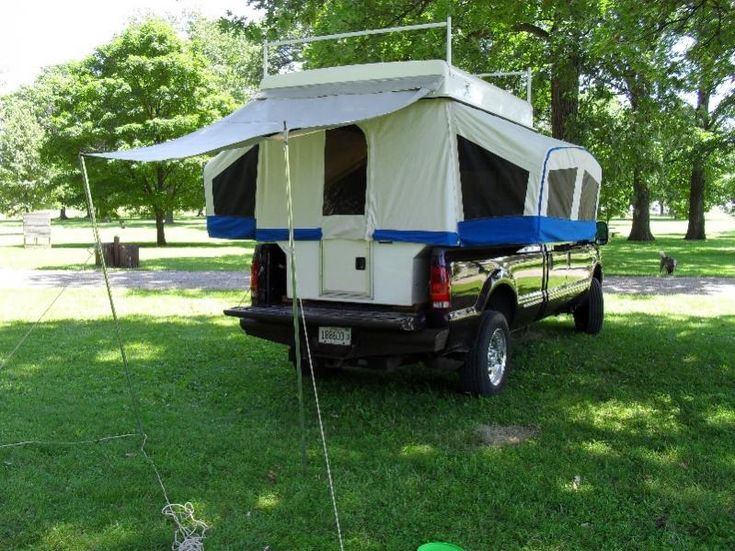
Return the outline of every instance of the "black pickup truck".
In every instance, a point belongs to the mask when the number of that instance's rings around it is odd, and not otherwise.
[[[402,364],[446,358],[455,362],[435,362],[458,365],[462,389],[472,394],[491,395],[501,391],[507,380],[510,366],[511,332],[550,315],[572,314],[576,330],[590,334],[598,334],[603,324],[602,268],[598,246],[607,242],[607,225],[599,222],[596,242],[563,243],[518,247],[490,248],[428,248],[425,254],[427,301],[412,307],[369,305],[353,302],[303,301],[304,315],[315,372],[345,365],[373,367],[393,367]],[[286,293],[286,254],[276,243],[256,246],[251,273],[252,306],[227,309],[225,314],[240,318],[241,327],[247,334],[290,346],[292,359],[294,341],[291,302]],[[349,345],[338,344],[347,333]],[[309,375],[308,362],[303,362]]]

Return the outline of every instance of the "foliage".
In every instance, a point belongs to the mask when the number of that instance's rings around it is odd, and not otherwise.
[[[177,36],[169,24],[161,20],[150,19],[131,24],[122,34],[81,62],[70,66],[67,76],[59,82],[54,95],[53,130],[45,147],[49,156],[71,168],[77,163],[77,152],[125,149],[159,143],[200,128],[234,107],[232,98],[216,89],[215,82],[201,53]],[[108,214],[121,206],[139,213],[153,214],[157,218],[158,244],[165,244],[163,221],[165,213],[174,209],[195,209],[202,205],[200,178],[201,160],[192,160],[150,164],[90,161],[88,165],[96,203],[102,214]]]
[[[261,50],[251,42],[245,34],[228,31],[221,26],[218,22],[200,17],[195,17],[187,24],[187,31],[193,50],[199,53],[207,62],[208,68],[213,76],[213,85],[215,89],[227,93],[238,103],[244,104],[256,90],[258,82],[262,76],[262,69]]]
[[[48,190],[52,172],[41,160],[40,149],[44,136],[44,131],[34,113],[33,105],[22,91],[18,93],[0,98],[0,212],[15,214],[49,206]]]

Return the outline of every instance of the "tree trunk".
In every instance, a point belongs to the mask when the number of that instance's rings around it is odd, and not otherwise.
[[[166,211],[165,222],[165,224],[170,225],[170,224],[174,224],[174,214],[173,209]]]
[[[63,204],[60,209],[59,219],[62,220],[68,220],[68,216],[66,210],[66,208]]]
[[[552,136],[573,143],[579,143],[579,139],[576,120],[578,112],[579,100],[579,80],[580,76],[579,57],[575,51],[566,56],[560,55],[552,67],[551,84],[551,108]]]
[[[157,238],[157,246],[166,246],[165,229],[164,223],[165,215],[164,211],[158,209],[155,211],[155,215]]]
[[[685,240],[706,240],[704,209],[705,177],[704,164],[705,159],[702,151],[696,148],[693,152],[692,168],[690,180],[690,188],[688,218],[688,227]],[[697,124],[703,130],[708,130],[710,126],[710,119],[709,108],[710,92],[701,85],[697,92]]]
[[[628,241],[654,241],[655,239],[650,230],[650,193],[648,188],[641,176],[640,170],[635,168],[633,178],[633,216],[631,232],[628,237]]]
[[[706,240],[705,227],[704,203],[705,177],[703,163],[701,158],[697,157],[693,161],[692,171],[690,179],[690,189],[688,219],[688,225],[687,232],[685,236],[686,240]]]

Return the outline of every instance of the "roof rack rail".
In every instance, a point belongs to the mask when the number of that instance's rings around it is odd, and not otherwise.
[[[279,40],[270,42],[266,39],[263,45],[263,76],[267,78],[268,74],[269,48],[278,46],[309,43],[313,42],[379,34],[446,27],[446,60],[449,65],[452,65],[452,28],[451,23],[452,19],[449,15],[445,21],[441,22],[391,27],[333,34],[328,35],[314,36],[297,39]]]
[[[525,76],[526,81],[527,101],[528,103],[532,103],[532,72],[530,66],[526,70],[522,71],[491,72],[475,74],[474,76],[481,78],[492,77],[519,76]]]

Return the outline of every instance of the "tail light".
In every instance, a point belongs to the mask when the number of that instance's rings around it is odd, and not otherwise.
[[[260,264],[260,256],[259,251],[256,250],[252,258],[251,269],[250,285],[251,297],[251,305],[257,305],[259,301],[258,299]]]
[[[435,257],[432,262],[430,284],[431,301],[434,309],[447,309],[450,307],[451,295],[451,279],[449,270],[442,255]]]

